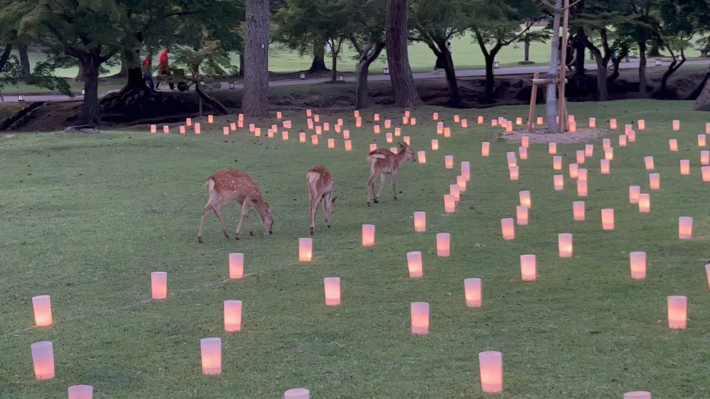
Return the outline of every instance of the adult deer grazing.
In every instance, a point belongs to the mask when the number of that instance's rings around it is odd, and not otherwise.
[[[395,179],[396,173],[401,164],[406,161],[415,162],[414,153],[411,147],[406,144],[399,142],[400,150],[395,154],[385,149],[378,149],[371,151],[368,155],[367,160],[370,166],[370,176],[368,180],[367,203],[370,207],[371,193],[375,191],[375,181],[379,175],[381,180],[380,188],[375,197],[374,202],[378,204],[378,199],[383,189],[385,182],[385,175],[389,175],[392,183],[394,201],[398,199],[395,184]]]
[[[309,170],[306,174],[310,200],[310,234],[314,236],[315,230],[315,216],[319,203],[322,203],[323,214],[328,228],[331,228],[330,220],[333,204],[338,196],[332,197],[333,186],[334,184],[333,177],[329,170],[322,166],[315,166]]]
[[[255,235],[248,217],[249,210],[252,206],[259,214],[265,235],[272,234],[273,219],[271,208],[263,199],[258,183],[251,178],[246,172],[235,169],[222,169],[212,175],[205,184],[208,188],[210,196],[209,200],[203,211],[198,236],[199,243],[203,242],[202,238],[204,222],[210,210],[214,212],[220,223],[225,236],[229,238],[226,226],[221,214],[221,207],[233,200],[241,206],[241,214],[235,235],[238,240],[242,223],[246,218],[249,229],[250,235]]]

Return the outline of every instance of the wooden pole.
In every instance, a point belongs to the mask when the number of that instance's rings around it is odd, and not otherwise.
[[[569,4],[569,0],[564,0],[564,7],[561,48],[559,81],[558,90],[558,110],[559,126],[560,132],[564,132],[568,131],[567,117],[565,96],[566,66],[567,47],[568,35]],[[559,34],[557,31],[555,34]]]
[[[536,103],[537,99],[537,94],[538,86],[536,82],[539,77],[539,73],[535,72],[533,76],[533,83],[532,87],[531,98],[527,128],[528,132],[531,132],[534,125],[533,118],[535,118]]]

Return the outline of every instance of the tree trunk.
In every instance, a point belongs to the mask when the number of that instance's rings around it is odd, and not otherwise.
[[[31,72],[31,68],[27,49],[27,45],[22,45],[18,47],[21,70],[19,75],[22,77],[28,77]]]
[[[488,55],[484,54],[485,66],[485,95],[484,99],[487,104],[493,103],[495,101],[494,96],[495,81],[494,72],[494,62],[497,51],[495,54],[492,50]]]
[[[1,55],[0,56],[0,72],[2,71],[4,67],[8,60],[12,50],[12,45],[11,43],[7,43]]]
[[[449,91],[449,106],[457,108],[461,107],[462,105],[458,84],[453,61],[451,54],[445,44],[446,40],[439,44],[443,45],[442,51],[442,55],[444,63],[444,68]]]
[[[706,85],[706,84],[710,78],[710,72],[707,72],[704,77],[703,79],[693,92],[687,97],[687,100],[697,100],[704,89]],[[694,109],[695,111],[695,107],[694,105]],[[707,108],[710,109],[710,107]]]
[[[530,41],[526,39],[524,43],[524,60],[525,62],[529,62],[530,46]]]
[[[325,62],[325,43],[322,41],[316,40],[313,45],[313,53],[314,57],[309,72],[319,72],[328,71]]]
[[[94,55],[81,60],[85,95],[80,114],[80,123],[94,126],[98,124],[99,117],[98,98],[98,86],[100,61]]]
[[[646,70],[646,66],[647,62],[646,57],[646,42],[639,42],[639,92],[641,97],[646,97],[647,95]]]
[[[239,53],[239,75],[243,77],[244,75],[244,67],[245,61],[244,63],[243,49],[242,52]]]
[[[387,9],[386,28],[387,57],[390,74],[390,78],[395,97],[395,104],[399,107],[412,107],[420,105],[422,102],[418,94],[412,74],[409,62],[408,53],[408,10],[409,8],[407,0],[388,0]]]
[[[557,111],[558,107],[557,90],[559,78],[560,60],[560,39],[559,35],[562,3],[562,0],[556,0],[553,12],[553,34],[551,44],[550,62],[548,72],[548,77],[550,81],[547,85],[546,106],[546,110],[548,122],[548,129],[554,133],[559,133],[559,126],[557,120],[558,113]]]
[[[128,72],[131,66],[131,64],[126,55],[122,51],[121,58],[121,68],[119,72],[117,74],[113,75],[113,77],[120,78],[124,78],[128,77]]]
[[[584,28],[581,27],[577,29],[577,40],[575,44],[575,77],[584,77],[585,75],[584,67],[585,61],[585,45],[587,38]]]
[[[229,110],[220,102],[206,93],[201,90],[199,83],[199,78],[195,82],[195,87],[196,93],[202,100],[204,102],[213,109],[214,112],[224,115],[229,114]]]
[[[361,55],[357,69],[356,86],[356,99],[355,108],[360,109],[369,108],[368,80],[369,66],[377,59],[384,47],[384,43],[376,43],[374,48],[371,53],[368,46],[366,47]]]
[[[692,109],[695,111],[710,111],[710,84],[706,81],[704,87],[700,93]]]
[[[606,101],[608,97],[607,78],[607,66],[601,53],[598,49],[589,51],[593,54],[597,67],[597,87],[598,101]]]
[[[270,12],[269,7],[269,0],[246,0],[246,26],[245,59],[244,92],[242,104],[245,115],[251,117],[262,117],[267,116],[269,107],[268,98],[269,79],[268,64],[269,38]]]
[[[337,82],[337,57],[338,53],[337,53],[334,45],[331,46],[332,63],[331,78],[331,82]]]
[[[677,71],[685,62],[685,58],[681,58],[679,62],[674,59],[669,66],[668,70],[665,71],[662,77],[661,83],[659,88],[657,92],[655,93],[654,97],[661,98],[667,98],[667,82],[671,75]]]
[[[83,64],[80,62],[78,66],[78,71],[77,75],[75,79],[76,82],[84,82],[84,74],[85,76],[84,68]]]

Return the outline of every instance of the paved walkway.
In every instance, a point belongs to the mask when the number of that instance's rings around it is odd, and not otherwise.
[[[531,75],[536,72],[545,73],[548,71],[548,66],[531,66],[509,67],[495,70],[495,76],[518,75]],[[269,83],[270,87],[301,85],[310,85],[328,82],[330,78],[313,78],[311,79],[302,79],[276,80]],[[68,96],[58,95],[26,95],[23,100],[30,102],[43,101],[72,101]],[[445,75],[443,71],[440,72],[427,72],[413,73],[414,79],[445,79]],[[485,76],[485,69],[477,69],[473,70],[464,70],[455,72],[458,78],[473,77],[481,77]],[[382,81],[386,81],[390,79],[388,75],[377,74],[369,76],[368,81],[373,82]],[[621,63],[619,68],[625,70],[632,69],[637,69],[639,65],[638,62]],[[710,62],[706,60],[695,60],[691,61],[686,61],[685,65],[708,65]],[[3,101],[6,102],[18,102],[18,95],[5,95]],[[669,62],[664,60],[664,66],[658,67],[654,66],[654,59],[650,59],[647,69],[660,68],[666,68]],[[597,68],[596,64],[586,64],[584,69],[595,72]],[[221,90],[229,90],[229,82],[223,82],[221,86]],[[355,82],[355,77],[351,76],[345,76],[345,82]],[[243,84],[239,83],[235,85],[235,89],[243,89]],[[83,100],[83,96],[78,95],[73,100]]]

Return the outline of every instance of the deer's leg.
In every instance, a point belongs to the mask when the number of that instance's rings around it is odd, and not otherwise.
[[[310,227],[309,229],[310,235],[314,235],[315,231],[315,215],[317,211],[318,204],[321,200],[312,197],[310,201]]]
[[[222,204],[218,203],[219,204],[215,204],[212,208],[214,210],[215,214],[219,221],[221,225],[224,235],[229,239],[229,235],[227,231],[226,225],[221,215],[221,210]]]
[[[324,217],[328,230],[331,226],[330,219],[332,211],[332,192],[329,192],[322,197],[322,204]]]
[[[367,202],[368,206],[370,206],[371,196],[375,189],[376,174],[371,174],[370,178],[368,179],[367,188]],[[375,203],[377,203],[377,199],[375,199]]]
[[[397,200],[397,194],[395,184],[395,173],[393,173],[390,175],[391,183],[392,183],[393,195],[394,200]]]
[[[244,218],[246,220],[248,228],[249,228],[250,236],[254,236],[255,235],[253,229],[248,213],[247,214]]]
[[[385,180],[386,176],[383,172],[381,175],[380,173],[380,187],[375,197],[375,203],[378,203],[378,199],[382,192],[385,184]]]
[[[244,221],[245,217],[248,217],[248,213],[250,204],[251,202],[249,197],[247,197],[241,205],[241,210],[240,217],[237,228],[235,233],[237,241],[239,238],[239,236],[243,221]]]
[[[211,210],[214,210],[214,205],[217,203],[218,199],[216,196],[211,195],[208,202],[203,210],[203,213],[201,219],[200,226],[198,232],[198,242],[203,243],[202,236],[203,238],[203,229],[205,220]],[[221,222],[221,217],[220,220]]]

